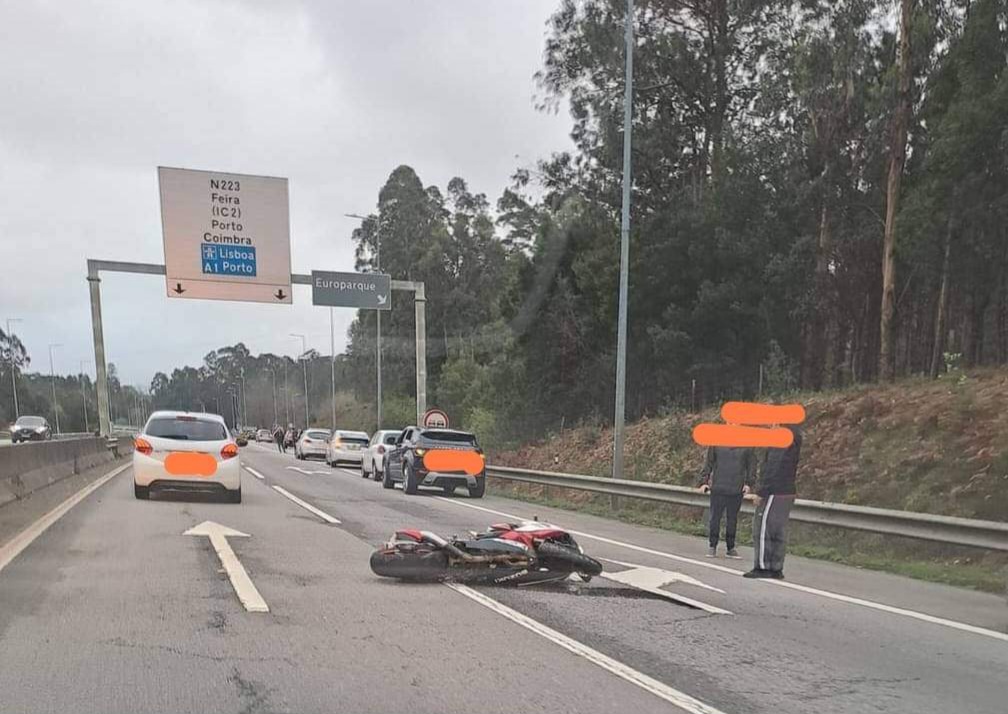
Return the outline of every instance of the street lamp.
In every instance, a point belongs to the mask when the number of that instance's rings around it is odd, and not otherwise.
[[[15,420],[19,417],[19,410],[16,380],[16,367],[14,357],[14,347],[13,334],[11,328],[11,323],[24,322],[19,318],[8,318],[6,321],[7,334],[9,349],[9,353],[11,374]]]
[[[274,420],[273,419],[274,428],[278,423],[277,397],[276,372],[275,367],[270,367],[268,368],[272,375],[272,392],[273,402]]]
[[[380,430],[382,423],[382,393],[381,360],[382,356],[381,347],[381,310],[376,310],[376,423],[376,430]],[[375,270],[380,273],[380,236],[380,221],[376,216],[375,223],[376,257]],[[346,213],[345,216],[365,221],[367,217],[352,213]]]
[[[52,402],[57,435],[61,434],[55,386],[54,363],[54,349],[63,345],[60,343],[52,343],[48,345],[50,361],[50,371],[52,394]]]
[[[299,338],[302,342],[302,354],[300,358],[303,362],[305,399],[305,429],[309,428],[309,400],[308,391],[307,368],[307,362],[306,355],[307,353],[306,338],[305,334],[294,333],[290,333],[290,336],[294,338]]]
[[[86,360],[79,360],[81,390],[84,422],[84,431],[89,432],[88,423],[88,416],[86,400],[85,381],[84,367]]]
[[[241,390],[241,409],[243,426],[248,426],[247,405],[247,393],[246,388],[244,367],[242,366],[240,370]]]
[[[618,298],[617,355],[616,372],[614,429],[613,478],[623,478],[623,468],[626,373],[627,311],[631,188],[631,158],[633,75],[633,32],[634,10],[633,0],[627,0],[625,19],[625,67],[623,143],[622,198],[620,242],[620,264]]]

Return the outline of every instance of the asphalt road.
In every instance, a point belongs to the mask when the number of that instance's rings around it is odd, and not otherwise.
[[[404,496],[346,470],[305,463],[252,444],[241,452],[244,463],[264,478],[244,473],[244,504],[221,504],[203,499],[135,501],[128,468],[79,503],[0,571],[0,711],[23,712],[612,712],[715,711],[730,712],[1003,712],[1008,655],[1008,606],[1002,598],[799,559],[788,560],[786,584],[741,579],[745,561],[706,560],[701,540],[492,497]],[[603,559],[616,578],[544,588],[464,588],[396,583],[374,577],[366,564],[370,551],[399,527],[414,526],[448,535],[481,528],[508,515],[538,516],[574,530],[587,552]],[[208,519],[251,535],[228,541],[271,611],[245,612],[207,538],[182,533]],[[688,605],[635,588],[641,577],[659,577],[667,594],[694,602]],[[341,523],[330,523],[272,487],[277,486]]]

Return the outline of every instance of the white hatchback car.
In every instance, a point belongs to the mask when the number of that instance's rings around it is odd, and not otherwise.
[[[222,417],[214,414],[173,411],[157,411],[152,414],[140,433],[136,436],[133,457],[134,494],[137,499],[147,499],[151,490],[189,490],[222,494],[232,503],[241,503],[240,462],[237,445],[230,435]]]
[[[381,480],[384,467],[385,455],[387,451],[394,447],[397,438],[403,430],[382,430],[375,432],[363,453],[361,464],[361,475],[365,478],[370,476],[377,481]]]
[[[325,459],[327,451],[327,443],[329,439],[330,433],[328,429],[322,429],[313,428],[305,430],[297,441],[294,447],[294,454],[296,459],[303,460],[314,457]]]
[[[325,460],[328,465],[335,466],[341,463],[348,463],[360,466],[363,452],[368,445],[369,438],[367,433],[358,431],[336,430],[330,439],[326,449]]]

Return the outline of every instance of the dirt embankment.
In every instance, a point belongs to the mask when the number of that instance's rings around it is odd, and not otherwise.
[[[806,498],[986,519],[1008,521],[1008,370],[984,370],[947,375],[938,380],[912,379],[889,385],[869,385],[842,391],[801,394],[788,401],[802,402],[808,412],[799,475],[799,494]],[[628,426],[626,437],[626,472],[628,478],[689,485],[693,483],[703,460],[703,449],[692,442],[691,430],[700,421],[718,421],[716,409],[697,414],[677,413],[658,418],[649,418]],[[532,445],[491,455],[491,463],[604,476],[610,474],[612,430],[580,426]]]

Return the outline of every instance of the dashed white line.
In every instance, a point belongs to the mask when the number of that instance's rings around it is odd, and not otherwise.
[[[120,473],[129,468],[132,464],[125,464],[106,474],[68,498],[52,510],[37,520],[0,549],[0,572],[5,567],[46,530],[82,500]]]
[[[790,589],[842,602],[861,606],[879,611],[902,616],[1003,641],[1008,641],[1008,634],[911,610],[785,581],[763,579],[752,581]],[[742,575],[742,571],[708,562],[698,560],[579,531],[568,530],[573,535],[636,551],[687,563],[737,576]],[[463,502],[459,500],[434,496],[446,502],[514,519],[524,520],[523,517]]]
[[[245,470],[252,474],[252,475],[260,480],[264,481],[265,480],[263,475],[257,471],[247,466],[244,466]]]
[[[642,689],[691,714],[723,714],[721,711],[685,693],[675,689],[541,623],[467,586],[455,583],[447,583],[447,587],[535,633]]]
[[[331,524],[341,524],[341,521],[301,499],[279,486],[273,484],[272,488],[285,497]]]

